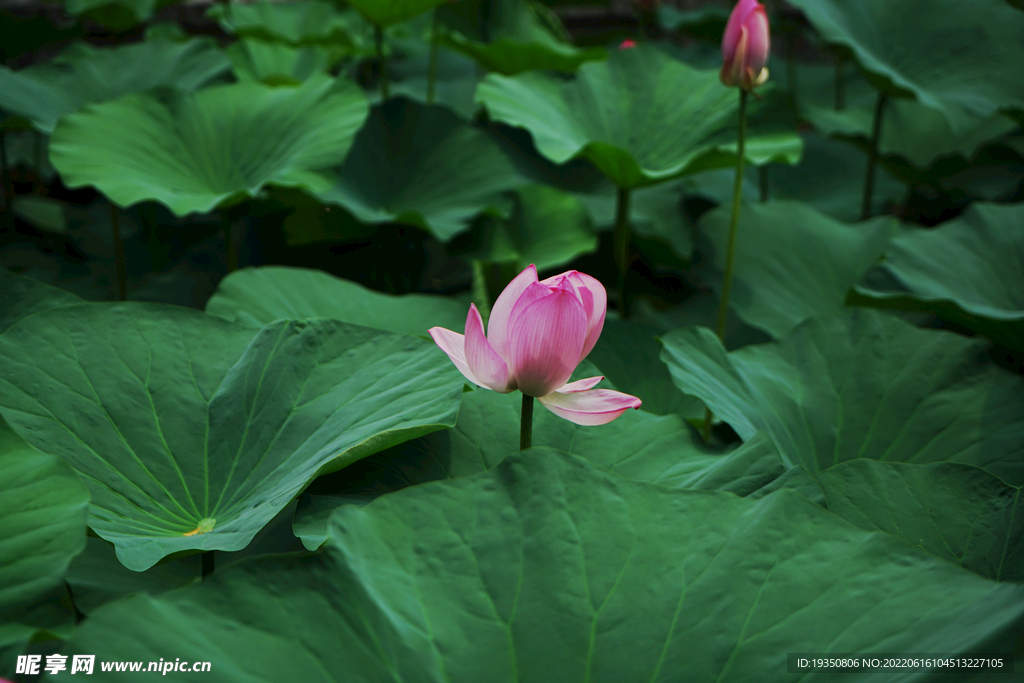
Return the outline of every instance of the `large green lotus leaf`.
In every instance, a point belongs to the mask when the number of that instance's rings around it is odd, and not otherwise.
[[[770,433],[786,463],[817,472],[843,461],[859,458],[918,463],[949,461],[980,466],[1015,486],[1024,483],[1024,393],[1021,379],[984,360],[987,341],[966,338],[947,332],[918,329],[894,317],[870,310],[857,310],[846,316],[811,319],[777,342],[751,346],[727,354],[711,330],[692,326],[663,336],[663,356],[679,389],[701,398],[744,439],[761,430]]]
[[[730,304],[747,323],[763,329],[775,338],[783,336],[801,321],[816,315],[837,315],[843,313],[846,293],[878,259],[890,237],[897,231],[897,223],[892,217],[881,217],[853,225],[838,222],[798,201],[772,201],[745,204],[741,207],[737,232],[733,281]],[[717,292],[721,291],[728,237],[730,209],[720,207],[703,215],[698,225],[704,240],[702,251],[711,265],[701,275]]]
[[[260,558],[239,564],[199,585],[158,597],[136,596],[95,612],[61,652],[96,654],[99,660],[157,661],[172,643],[188,648],[190,660],[209,661],[218,680],[233,683],[280,680],[369,682],[387,680],[460,683],[532,681],[788,681],[787,651],[972,653],[1005,639],[1024,614],[1024,586],[990,581],[911,548],[887,535],[855,528],[790,490],[753,501],[726,492],[682,491],[621,479],[555,450],[538,448],[512,456],[494,470],[458,480],[432,483],[379,499],[363,509],[350,505],[332,517],[328,550],[317,554]],[[151,674],[99,671],[96,680],[141,681]],[[892,682],[891,671],[858,673],[857,681]],[[833,671],[804,675],[807,681],[836,681]],[[210,673],[175,678],[198,681]]]
[[[826,42],[846,47],[876,86],[893,95],[913,97],[922,104],[941,113],[954,133],[961,134],[978,124],[978,120],[1005,108],[1024,107],[1019,71],[1009,66],[1024,63],[1024,27],[1016,10],[999,0],[978,0],[968,5],[954,0],[907,0],[898,4],[885,0],[865,0],[856,4],[837,0],[795,0],[791,4],[799,8]]]
[[[528,0],[486,0],[482,2],[464,2],[441,8],[439,18],[453,30],[442,35],[443,44],[470,56],[489,71],[510,75],[538,69],[574,71],[585,61],[603,59],[607,54],[600,48],[578,49],[568,42],[557,17],[552,21],[551,11]]]
[[[206,311],[237,323],[259,327],[280,319],[297,319],[321,317],[397,333],[426,337],[429,327],[438,326],[461,331],[465,326],[468,304],[457,299],[435,295],[413,294],[396,296],[373,291],[358,284],[317,270],[274,266],[238,270],[224,278],[207,304]]]
[[[1024,530],[1024,506],[1021,502],[1021,490],[976,467],[952,463],[917,465],[860,459],[843,463],[818,474],[816,478],[823,491],[828,510],[861,528],[883,531],[941,558],[992,579],[1019,582],[1024,580],[1024,546],[1020,543]]]
[[[90,537],[83,553],[77,556],[68,570],[67,581],[72,591],[76,607],[84,614],[90,614],[102,604],[136,593],[145,592],[155,595],[198,581],[201,576],[202,558],[197,554],[167,560],[143,572],[131,571],[119,562],[114,546],[100,538]]]
[[[39,452],[28,445],[0,418],[0,479],[3,483],[3,495],[0,499],[0,616],[11,606],[27,604],[61,582],[71,560],[84,549],[89,494],[79,477],[55,457]]]
[[[918,169],[925,170],[939,158],[956,155],[970,160],[980,146],[1013,130],[1016,126],[1010,118],[998,112],[984,116],[963,115],[965,122],[962,130],[954,129],[944,114],[913,99],[889,99],[884,108],[879,151],[883,157],[900,157]],[[878,91],[849,66],[845,67],[843,79],[843,108],[835,109],[835,68],[807,66],[798,69],[800,93],[797,103],[802,117],[810,121],[820,133],[853,139],[866,151],[870,139]]]
[[[307,80],[315,73],[327,73],[336,60],[328,48],[317,45],[309,45],[294,47],[286,44],[249,38],[237,40],[226,51],[231,59],[236,77],[242,81],[258,81],[271,85],[298,85]]]
[[[364,127],[359,132],[333,186],[316,192],[321,201],[342,206],[365,223],[397,222],[422,227],[444,242],[467,228],[469,220],[485,210],[507,212],[508,202],[501,193],[523,183],[512,164],[497,145],[486,134],[461,120],[446,107],[424,105],[402,97],[394,97],[383,105],[374,107]]]
[[[86,103],[101,102],[162,86],[171,86],[187,90],[198,89],[226,72],[230,65],[224,53],[210,39],[196,39],[183,42],[152,40],[114,48],[99,49],[85,43],[75,43],[50,62],[15,72],[0,65],[0,106],[6,113],[27,119],[39,131],[51,133],[61,116],[80,110]]]
[[[812,132],[801,134],[804,144],[804,153],[799,164],[790,166],[778,164],[759,168],[748,168],[745,174],[742,199],[746,202],[761,201],[759,172],[766,172],[768,181],[768,195],[770,199],[797,200],[838,221],[852,223],[860,221],[865,175],[868,156],[850,142],[828,138]],[[730,206],[734,180],[734,169],[719,169],[689,176],[685,180],[691,194],[698,194],[714,200],[721,205]],[[884,166],[878,166],[876,171],[872,205],[874,215],[891,213],[890,207],[901,202],[908,191],[907,185],[893,177]]]
[[[0,334],[0,413],[25,440],[41,450],[61,457],[85,478],[92,495],[90,528],[117,547],[118,557],[130,570],[142,571],[170,553],[188,550],[239,550],[318,473],[338,469],[379,450],[454,423],[463,381],[448,360],[428,341],[327,320],[279,321],[257,331],[193,310],[164,305],[130,304],[85,304],[36,313]]]
[[[356,12],[340,10],[337,4],[320,0],[303,0],[299,2],[276,2],[264,1],[247,3],[235,2],[212,5],[206,15],[216,19],[226,33],[268,41],[279,41],[295,46],[317,44],[350,50],[362,42],[358,37],[362,32],[362,20]]]
[[[961,216],[934,229],[908,231],[894,238],[886,247],[884,260],[872,269],[850,294],[849,302],[863,305],[930,312],[984,334],[1012,348],[1024,350],[1024,282],[1021,277],[1024,267],[1024,236],[1020,233],[1024,222],[1024,208],[1020,205],[1003,205],[975,203]]]
[[[34,313],[52,308],[82,303],[82,299],[68,291],[44,284],[30,278],[15,274],[5,269],[0,268],[0,291],[5,293],[0,309],[0,334],[21,319]]]
[[[377,26],[386,27],[410,19],[446,2],[448,0],[348,0],[348,5],[356,9],[371,22]]]
[[[735,91],[720,84],[717,70],[698,71],[652,47],[640,46],[633,49],[612,52],[606,61],[583,64],[572,81],[544,73],[527,73],[512,77],[491,74],[478,86],[477,99],[485,105],[493,119],[529,130],[539,151],[559,165],[579,156],[588,159],[619,187],[639,187],[704,169],[735,164],[735,123],[738,99]],[[751,138],[745,155],[756,164],[775,160],[795,162],[800,152],[800,140],[794,133]]]
[[[531,184],[523,186],[517,191],[513,209],[508,219],[486,216],[474,230],[449,243],[449,254],[475,258],[488,263],[511,264],[517,273],[532,263],[542,272],[563,266],[580,256],[597,250],[598,240],[586,210],[577,197],[546,185]]]
[[[726,490],[745,497],[770,485],[787,470],[768,436],[759,434],[738,448],[725,451],[708,447],[690,425],[678,415],[656,416],[642,410],[625,414],[609,424],[596,427],[575,425],[537,406],[534,419],[534,445],[551,447],[584,458],[599,468],[627,478],[679,489]],[[479,389],[465,394],[455,428],[434,433],[377,454],[313,484],[301,497],[293,527],[308,549],[314,549],[326,541],[328,519],[335,508],[350,504],[364,505],[381,494],[428,481],[468,476],[491,468],[519,449],[520,401],[513,397]],[[593,376],[595,370],[589,369],[578,376]]]
[[[195,93],[174,91],[161,98],[154,94],[139,94],[91,107],[62,119],[50,141],[51,160],[69,187],[93,185],[121,207],[148,200],[160,201],[178,215],[210,211],[223,202],[257,194],[267,183],[322,191],[331,183],[324,169],[342,162],[367,114],[368,105],[360,89],[349,81],[317,75],[298,88],[276,87],[250,82],[214,87]]]

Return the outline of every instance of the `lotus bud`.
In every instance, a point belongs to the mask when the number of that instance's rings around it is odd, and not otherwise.
[[[750,91],[768,80],[768,70],[766,64],[770,51],[770,35],[767,15],[763,6],[756,0],[739,0],[730,15],[722,41],[722,52],[723,64],[720,74],[721,81],[726,85],[732,87],[739,87],[746,91]]]

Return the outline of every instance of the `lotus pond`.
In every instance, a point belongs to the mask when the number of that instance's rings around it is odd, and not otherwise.
[[[570,682],[1008,681],[1024,677],[1024,8],[1020,0],[742,0],[738,1],[372,0],[179,4],[172,0],[79,0],[33,5],[6,0],[0,7],[0,185],[0,679],[211,682]]]

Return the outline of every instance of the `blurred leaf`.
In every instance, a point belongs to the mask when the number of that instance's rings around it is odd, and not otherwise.
[[[468,305],[457,299],[435,295],[411,294],[398,296],[376,292],[360,285],[316,270],[270,266],[245,268],[230,274],[221,281],[217,291],[207,304],[206,312],[241,324],[259,327],[280,319],[300,319],[320,317],[396,333],[426,337],[429,327],[440,326],[458,331],[464,329]]]
[[[0,502],[0,621],[8,621],[8,612],[12,607],[30,604],[44,593],[60,585],[71,560],[84,549],[89,494],[79,477],[59,459],[35,450],[16,435],[4,421],[0,418],[0,481],[4,481],[4,494]]]
[[[35,313],[57,307],[82,303],[82,299],[67,291],[38,282],[33,279],[15,274],[0,267],[0,290],[5,294],[0,307],[0,335],[20,320]]]
[[[512,77],[491,74],[478,86],[477,97],[494,119],[530,130],[539,151],[556,164],[585,156],[619,187],[629,188],[656,183],[699,170],[734,165],[735,126],[738,97],[734,91],[721,85],[717,71],[697,71],[653,48],[641,45],[633,49],[612,52],[606,61],[583,64],[572,82],[543,73],[527,73]],[[800,154],[800,140],[794,133],[773,134],[767,137],[751,136],[746,154],[753,163],[783,160],[794,163]]]
[[[898,225],[892,217],[880,217],[854,225],[837,222],[802,203],[793,201],[773,201],[746,204],[741,209],[737,230],[732,290],[729,303],[744,321],[764,330],[776,339],[783,336],[808,317],[843,314],[846,293],[880,257],[888,241],[896,232]],[[709,265],[699,273],[717,292],[721,293],[728,238],[730,209],[720,207],[703,215],[698,225],[703,239],[699,246]]]
[[[691,327],[664,335],[662,356],[680,389],[701,398],[744,439],[761,430],[769,433],[788,465],[802,465],[813,473],[854,458],[921,463],[948,461],[980,466],[1011,484],[1024,483],[1024,395],[1019,378],[984,360],[985,342],[945,332],[917,329],[894,317],[861,309],[844,317],[812,318],[778,341],[726,353],[711,329]]]
[[[915,550],[883,534],[857,529],[791,491],[780,491],[755,502],[719,491],[674,491],[650,484],[627,481],[551,449],[540,448],[512,456],[492,471],[454,481],[427,484],[380,500],[365,508],[349,507],[332,516],[328,548],[318,554],[259,558],[237,565],[201,584],[158,597],[138,596],[96,612],[61,653],[91,653],[101,660],[156,661],[172,642],[189,644],[191,660],[208,661],[226,683],[272,680],[332,681],[445,680],[453,683],[590,680],[594,683],[649,680],[785,681],[785,648],[796,642],[807,651],[872,652],[882,643],[893,652],[978,652],[1011,632],[1024,614],[1024,586],[987,580]],[[143,675],[95,672],[99,680],[143,680]]]
[[[201,575],[201,556],[197,554],[170,560],[150,568],[144,572],[132,571],[118,561],[114,546],[100,538],[90,537],[85,551],[74,560],[68,572],[67,580],[72,589],[76,607],[85,614],[90,614],[102,604],[137,593],[156,595],[198,581]]]
[[[898,4],[885,0],[864,0],[855,4],[836,0],[794,0],[790,3],[800,9],[826,42],[847,47],[875,86],[894,96],[911,97],[944,116],[953,134],[962,135],[1002,108],[1024,107],[1024,93],[1021,89],[1019,73],[1008,65],[1024,63],[1024,25],[1016,11],[1000,0],[983,0],[969,4],[969,12],[959,0],[906,0]]]
[[[857,526],[871,531],[880,530],[938,557],[991,579],[1020,582],[1024,577],[1024,547],[1018,542],[1024,532],[1024,505],[1020,502],[1021,490],[976,467],[952,463],[917,465],[859,459],[843,463],[818,474],[816,478],[823,491],[829,511]]]
[[[597,251],[597,239],[586,211],[580,201],[572,195],[546,185],[528,185],[517,190],[513,209],[508,219],[489,217],[482,220],[478,228],[449,244],[449,253],[478,259],[484,262],[512,264],[516,273],[533,263],[542,272],[563,266],[583,254]]]
[[[324,169],[342,161],[368,112],[363,92],[347,80],[316,76],[298,88],[276,87],[250,82],[208,88],[197,93],[167,92],[165,98],[150,94],[131,95],[112,102],[93,106],[61,120],[51,140],[51,159],[69,187],[93,185],[122,207],[146,200],[158,200],[178,215],[209,211],[223,203],[257,194],[267,184],[323,190],[331,183]]]
[[[976,331],[1012,348],[1024,350],[1024,281],[1020,275],[1024,270],[1024,206],[973,203],[962,216],[933,229],[917,229],[898,235],[886,247],[884,260],[875,266],[850,293],[848,300],[852,304],[896,309],[929,312]]]
[[[159,9],[175,4],[181,0],[64,0],[64,7],[69,14],[84,16],[106,27],[118,32],[126,31],[140,23],[147,21],[152,18]]]
[[[849,142],[832,139],[813,133],[806,133],[801,136],[804,142],[804,153],[799,164],[790,166],[777,164],[759,168],[748,168],[745,174],[742,200],[748,203],[760,201],[760,173],[765,172],[768,180],[768,197],[773,200],[799,200],[814,209],[838,221],[855,224],[860,218],[864,182],[868,157],[866,153]],[[704,196],[724,206],[730,206],[734,179],[734,169],[721,169],[693,175],[685,180],[690,193]],[[908,190],[907,185],[893,177],[882,165],[876,168],[873,198],[874,215],[888,213],[892,206],[900,204]]]
[[[326,73],[331,67],[334,60],[328,49],[320,46],[305,46],[297,48],[285,44],[251,39],[241,39],[229,46],[226,51],[232,61],[234,72],[240,81],[258,81],[271,85],[299,85],[308,79],[315,73]]]
[[[689,261],[693,248],[690,231],[682,209],[682,195],[683,181],[671,181],[631,190],[629,201],[629,215],[630,227],[634,234],[659,241],[685,262]],[[576,194],[583,202],[598,228],[610,230],[614,228],[617,208],[617,193],[614,186],[606,182],[590,191]]]
[[[262,0],[257,2],[234,2],[212,4],[206,15],[216,20],[226,33],[267,42],[283,42],[295,47],[314,45],[333,48],[337,51],[349,52],[362,42],[358,39],[365,25],[359,15],[351,11],[341,10],[336,3],[314,0],[279,2]]]
[[[33,226],[39,229],[57,233],[63,233],[67,232],[68,223],[63,202],[51,198],[38,195],[21,195],[15,197],[12,203],[12,212]]]
[[[0,335],[0,412],[22,438],[43,451],[61,457],[86,479],[92,498],[89,527],[116,546],[119,560],[132,571],[143,571],[175,551],[239,550],[317,474],[341,468],[376,451],[455,423],[463,378],[431,342],[326,320],[278,321],[258,331],[189,309],[163,305],[131,304],[80,304],[30,315]]]
[[[507,213],[509,202],[501,193],[522,183],[512,165],[496,144],[482,132],[461,120],[446,107],[426,106],[402,97],[394,97],[382,106],[374,106],[366,123],[356,136],[351,151],[340,168],[334,186],[315,192],[322,201],[342,206],[363,223],[401,223],[427,230],[443,242],[466,229],[471,218],[484,211]]]
[[[0,107],[8,113],[26,118],[40,131],[51,134],[60,116],[79,111],[86,103],[113,100],[127,94],[141,92],[162,86],[170,86],[188,90],[199,89],[228,70],[230,62],[211,39],[196,39],[182,43],[154,40],[113,48],[99,49],[82,42],[74,43],[50,62],[15,72],[0,65]]]
[[[509,75],[539,69],[574,71],[585,61],[603,59],[607,54],[599,48],[578,49],[565,40],[545,19],[546,9],[528,0],[479,0],[438,7],[439,19],[455,30],[442,35],[442,42],[449,47],[469,55],[489,71]]]
[[[895,98],[886,102],[883,111],[879,151],[883,157],[895,156],[904,159],[917,169],[924,170],[941,158],[957,155],[966,160],[971,158],[984,143],[1004,135],[1016,127],[1010,118],[999,112],[982,117],[972,117],[966,120],[962,130],[955,130],[941,111],[911,99]],[[799,71],[800,93],[798,104],[801,114],[822,134],[853,139],[866,151],[871,135],[877,91],[849,65],[845,65],[843,81],[844,105],[839,111],[835,109],[834,87],[835,69],[826,67],[801,67]]]
[[[682,10],[674,6],[662,3],[657,8],[658,23],[668,31],[678,31],[690,36],[720,44],[730,13],[729,8],[718,5],[706,5],[692,9]]]
[[[449,0],[348,0],[348,5],[356,9],[372,23],[378,26],[387,27],[413,18]]]

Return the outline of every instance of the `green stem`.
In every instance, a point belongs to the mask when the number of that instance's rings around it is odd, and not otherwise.
[[[487,283],[487,276],[485,272],[485,265],[481,259],[474,259],[471,261],[472,277],[472,282],[471,287],[472,299],[485,322],[489,319],[490,311],[490,301]]]
[[[379,61],[380,73],[380,82],[382,101],[387,101],[389,98],[389,88],[387,64],[384,52],[384,32],[382,27],[374,25],[376,49]]]
[[[626,294],[626,276],[630,263],[629,259],[630,239],[629,217],[630,207],[630,190],[621,188],[617,190],[616,207],[616,218],[613,241],[616,264],[618,271],[619,312],[624,320],[629,317],[629,304]]]
[[[532,430],[533,416],[534,398],[523,393],[522,402],[521,421],[520,444],[520,450],[529,449],[532,445]]]
[[[122,239],[119,231],[117,206],[111,202],[110,207],[110,216],[115,252],[117,287],[118,296],[121,301],[126,300],[127,281],[126,268],[126,262]]]
[[[716,336],[724,343],[725,330],[733,277],[737,231],[742,194],[742,186],[745,163],[745,149],[746,115],[748,92],[741,89],[740,94],[737,158],[734,180],[733,197],[730,218],[722,292],[717,315],[716,328]],[[709,408],[705,413],[704,434],[705,442],[710,438],[711,425],[713,414]]]
[[[877,163],[878,149],[880,139],[883,113],[886,97],[885,93],[879,92],[874,113],[867,168],[863,192],[861,219],[864,220],[870,217],[875,176],[875,168]]]
[[[438,44],[439,22],[437,7],[433,11],[430,47],[426,99],[427,104],[432,104],[435,99],[436,85],[438,70],[438,58],[439,48]]]

